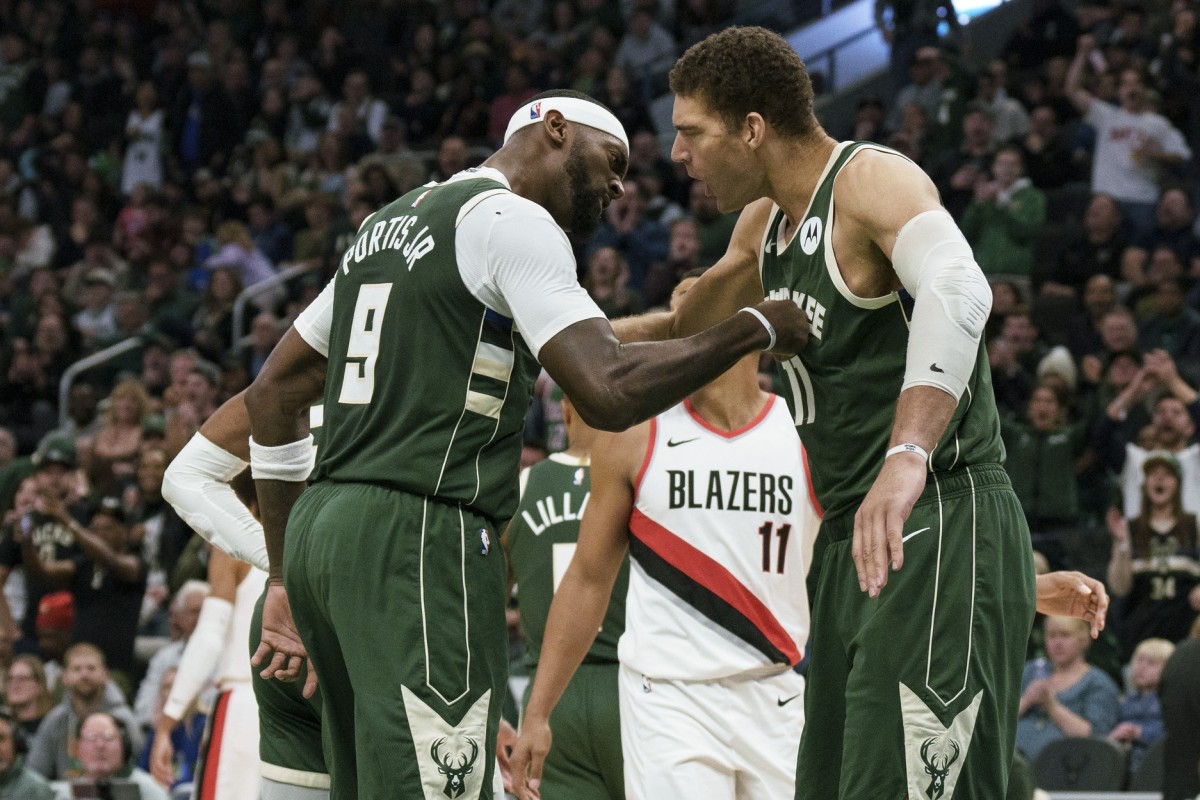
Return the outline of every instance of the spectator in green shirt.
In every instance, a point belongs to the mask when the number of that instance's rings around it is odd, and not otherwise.
[[[991,179],[976,183],[973,201],[968,205],[963,218],[963,231],[973,248],[977,260],[986,275],[1030,276],[1033,268],[1035,242],[1046,221],[1046,197],[1024,174],[1023,156],[1018,146],[1006,145],[998,150],[993,159]]]

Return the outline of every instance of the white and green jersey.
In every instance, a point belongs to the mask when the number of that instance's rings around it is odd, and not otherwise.
[[[536,354],[551,337],[575,322],[603,315],[577,281],[573,256],[567,237],[543,208],[511,192],[504,176],[494,169],[463,172],[445,183],[418,188],[369,217],[346,252],[333,282],[297,321],[297,330],[310,345],[330,358],[324,400],[323,439],[312,481],[378,484],[467,506],[495,520],[507,519],[515,510],[522,429],[538,370]]]

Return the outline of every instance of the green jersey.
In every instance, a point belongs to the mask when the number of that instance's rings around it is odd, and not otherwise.
[[[508,531],[508,552],[510,566],[518,592],[522,627],[527,645],[525,660],[529,667],[535,668],[539,659],[547,618],[553,595],[574,554],[581,520],[590,495],[589,467],[579,460],[562,454],[555,454],[530,468],[517,512]],[[628,561],[627,557],[620,569],[601,628],[586,658],[586,662],[617,662],[617,642],[624,630],[626,597],[628,586]]]
[[[906,368],[911,300],[903,291],[876,298],[857,298],[849,292],[836,262],[830,232],[833,219],[833,186],[838,173],[854,154],[865,148],[887,150],[869,143],[850,142],[839,145],[820,180],[804,218],[786,241],[779,234],[785,215],[775,207],[762,242],[761,279],[768,299],[793,299],[805,312],[810,324],[809,342],[799,355],[783,363],[783,391],[808,452],[813,486],[827,519],[855,509],[881,469]],[[971,379],[943,436],[931,455],[934,471],[984,463],[1002,463],[1004,456],[988,361],[981,342]]]
[[[507,189],[499,182],[483,177],[418,188],[381,209],[366,222],[343,257],[335,284],[329,336],[329,367],[325,391],[323,437],[312,482],[351,482],[381,485],[466,506],[495,521],[510,517],[517,500],[516,482],[523,426],[539,366],[510,319],[486,307],[464,284],[456,253],[456,226],[470,204]]]

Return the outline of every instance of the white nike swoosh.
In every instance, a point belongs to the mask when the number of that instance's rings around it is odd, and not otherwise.
[[[902,537],[902,542],[905,542],[917,535],[926,531],[930,530],[930,527],[927,527],[914,531]]]

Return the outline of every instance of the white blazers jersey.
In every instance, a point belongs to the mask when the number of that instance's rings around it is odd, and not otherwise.
[[[251,670],[249,648],[251,622],[256,603],[264,588],[267,574],[253,566],[237,587],[224,651],[216,673],[217,685],[222,688],[228,688],[231,683],[251,682]]]
[[[806,456],[785,403],[772,394],[761,413],[749,425],[732,432],[721,431],[703,420],[687,401],[652,419],[647,452],[638,477],[630,523],[631,568],[625,631],[619,643],[620,663],[648,677],[669,680],[712,680],[745,673],[768,674],[786,669],[800,660],[810,627],[806,577],[820,517],[809,479]]]

